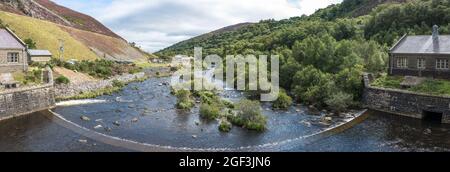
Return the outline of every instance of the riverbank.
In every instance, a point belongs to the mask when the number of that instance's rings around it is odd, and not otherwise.
[[[102,95],[109,94],[119,91],[123,86],[123,85],[131,82],[142,81],[148,78],[147,77],[144,72],[140,72],[133,74],[125,74],[113,77],[109,79],[105,80],[101,80],[89,81],[77,83],[61,84],[55,85],[55,97],[57,101],[67,100],[80,99],[94,98]]]

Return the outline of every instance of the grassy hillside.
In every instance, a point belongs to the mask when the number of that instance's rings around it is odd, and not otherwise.
[[[123,39],[83,30],[78,29],[57,24],[50,22],[29,17],[0,11],[0,19],[5,23],[22,39],[26,39],[30,38],[36,42],[37,48],[42,49],[47,49],[51,51],[55,57],[60,57],[59,46],[59,39],[64,40],[65,49],[64,54],[64,59],[92,60],[100,58],[109,60],[130,61],[146,61],[147,57],[152,57],[152,54],[143,53],[138,49],[131,46]]]
[[[101,34],[91,32],[64,26],[60,26],[60,28],[68,33],[75,39],[79,41],[90,48],[95,54],[101,58],[109,59],[110,60],[141,61],[145,60],[147,55],[143,53],[137,49],[131,46],[125,41],[122,39]]]
[[[21,39],[25,39],[29,38],[33,39],[36,43],[37,48],[42,49],[47,49],[53,53],[55,57],[59,57],[59,39],[65,40],[65,45],[64,58],[67,59],[92,60],[99,57],[85,45],[73,37],[67,32],[63,30],[56,24],[49,22],[27,17],[5,12],[0,12],[0,19],[10,27]]]

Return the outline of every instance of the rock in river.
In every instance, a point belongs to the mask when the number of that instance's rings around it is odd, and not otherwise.
[[[428,128],[429,129],[425,129],[424,134],[428,135],[432,133],[432,130]]]
[[[90,121],[90,118],[86,116],[81,116],[81,118],[80,116],[81,120],[86,121]]]
[[[115,124],[113,125],[120,126],[120,122],[118,121],[116,121],[112,123]]]

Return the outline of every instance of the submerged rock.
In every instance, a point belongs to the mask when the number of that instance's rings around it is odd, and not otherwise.
[[[106,132],[111,132],[112,130],[112,128],[108,127],[106,127],[104,128]]]
[[[118,121],[116,121],[112,123],[115,124],[113,125],[120,126],[120,122]]]
[[[306,126],[306,127],[310,127],[313,125],[309,122],[304,120],[299,123],[302,124]]]
[[[90,117],[84,116],[79,117],[82,119],[80,120],[86,121],[90,121],[92,119],[88,118]]]
[[[326,117],[325,116],[324,121],[329,122],[330,122],[334,119],[331,117]]]
[[[84,143],[84,144],[88,142],[89,141],[80,139],[79,141],[78,139],[78,142],[83,143]]]
[[[93,128],[95,129],[99,129],[104,127],[102,125],[98,125]]]
[[[134,123],[138,122],[138,118],[134,118],[130,121]]]
[[[429,129],[425,129],[424,132],[424,134],[428,135],[432,133],[432,130],[428,128]]]
[[[192,135],[192,139],[193,138],[195,139],[199,137],[196,135]]]

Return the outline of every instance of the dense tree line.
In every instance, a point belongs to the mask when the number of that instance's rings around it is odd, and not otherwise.
[[[355,10],[373,2],[369,0],[344,0],[344,2],[321,10],[310,16],[302,16],[279,21],[271,20],[265,20],[258,23],[249,25],[237,30],[216,34],[209,34],[179,43],[157,53],[159,56],[170,57],[176,54],[192,55],[194,47],[204,47],[204,54],[232,55],[241,54],[276,54],[280,56],[281,65],[280,74],[280,85],[297,101],[329,108],[336,111],[340,111],[358,102],[362,90],[361,76],[362,72],[384,72],[387,66],[388,57],[387,52],[389,47],[400,37],[405,34],[431,34],[431,27],[435,24],[441,25],[441,33],[448,33],[450,28],[450,0],[435,0],[409,1],[401,4],[395,3],[381,5],[366,15],[356,17],[351,13]],[[277,102],[277,105],[286,105],[282,102]],[[290,100],[283,95],[283,99]]]

